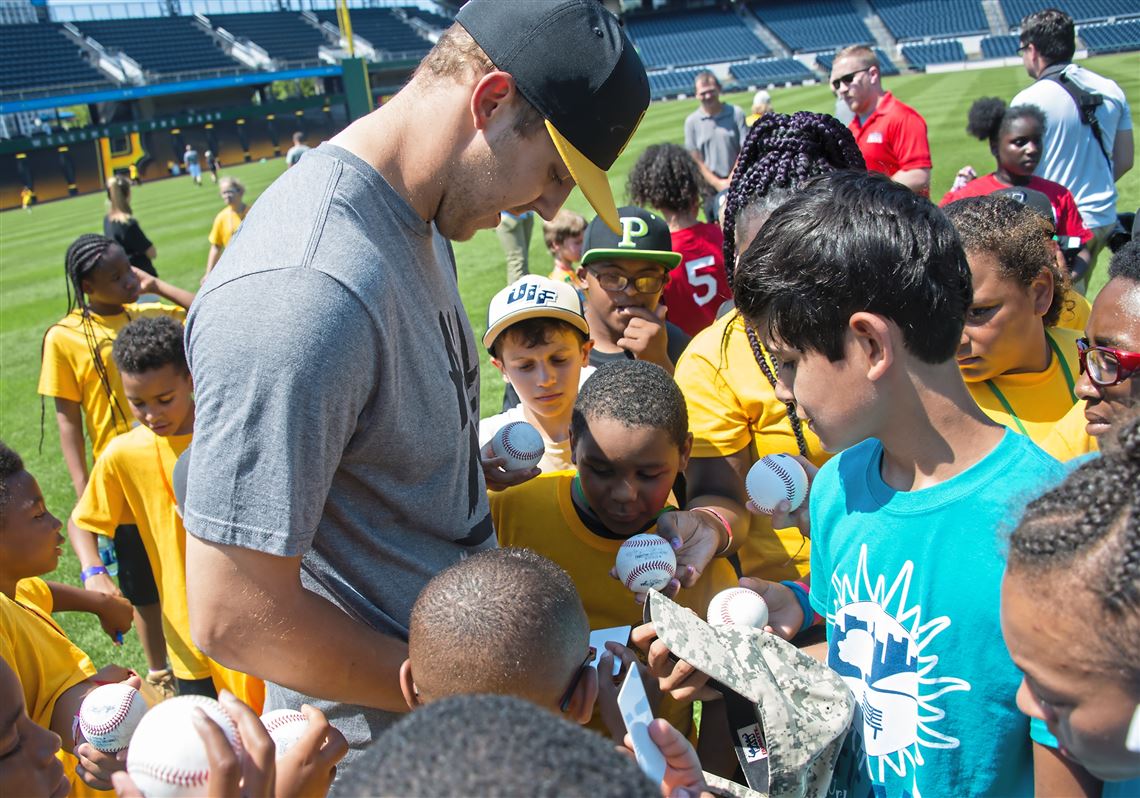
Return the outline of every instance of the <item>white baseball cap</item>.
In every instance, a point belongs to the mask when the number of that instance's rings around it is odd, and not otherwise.
[[[487,330],[482,339],[484,346],[489,349],[497,338],[507,327],[529,318],[544,317],[559,319],[572,325],[588,337],[590,333],[581,297],[576,289],[569,284],[538,275],[527,275],[499,291],[492,299],[488,307]]]

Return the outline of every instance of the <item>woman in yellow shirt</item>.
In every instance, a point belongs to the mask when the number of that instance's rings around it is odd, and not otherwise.
[[[757,335],[735,311],[730,311],[695,336],[677,363],[675,378],[684,393],[694,440],[692,455],[685,472],[688,485],[688,508],[708,504],[710,496],[744,501],[744,477],[753,463],[769,453],[799,454],[819,466],[827,457],[816,437],[796,414],[795,407],[779,401],[773,392],[779,370]],[[730,283],[738,253],[746,250],[770,214],[807,178],[839,169],[864,169],[864,161],[849,130],[829,116],[800,111],[792,116],[770,113],[758,120],[746,138],[733,175],[724,212],[724,260]],[[743,514],[749,521],[747,536],[738,553],[742,574],[771,580],[798,579],[809,571],[809,545],[796,527],[775,531],[769,516]]]
[[[973,278],[974,299],[968,314],[957,358],[961,372],[975,400],[990,417],[1041,444],[1059,420],[1065,416],[1077,401],[1075,384],[1079,369],[1076,341],[1080,333],[1056,326],[1064,306],[1067,280],[1058,267],[1052,251],[1050,226],[1032,210],[1007,196],[990,195],[959,200],[944,209],[959,232]]]
[[[244,202],[244,185],[235,178],[227,176],[222,178],[219,183],[220,194],[226,205],[215,217],[208,239],[211,245],[207,260],[205,273],[209,274],[220,258],[225,248],[242,223],[249,208]]]

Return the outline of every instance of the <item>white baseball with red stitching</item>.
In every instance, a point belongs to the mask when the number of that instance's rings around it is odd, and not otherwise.
[[[788,501],[791,511],[798,509],[807,495],[808,481],[806,472],[801,464],[792,456],[785,454],[766,455],[751,467],[746,478],[746,489],[751,501],[763,513],[771,515],[780,501]]]
[[[308,718],[301,712],[290,709],[279,709],[263,714],[260,719],[275,744],[276,750],[276,758],[280,758],[299,741],[308,729]]]
[[[492,438],[491,447],[493,455],[504,459],[505,463],[503,467],[505,471],[513,471],[531,468],[539,463],[545,452],[544,442],[539,432],[529,423],[522,421],[515,421],[502,426]]]
[[[100,752],[113,753],[126,749],[136,728],[147,711],[147,704],[141,694],[134,688],[124,683],[102,685],[90,691],[83,700],[79,713],[79,726],[85,739]]]
[[[631,537],[622,544],[617,553],[616,568],[619,578],[628,589],[635,592],[645,592],[651,589],[662,590],[673,577],[676,571],[676,558],[673,550],[668,541],[656,534],[642,533]]]
[[[235,722],[218,701],[207,697],[190,695],[169,699],[157,705],[144,716],[134,733],[127,756],[127,772],[146,798],[185,798],[204,794],[209,772],[205,746],[193,723],[194,709],[200,709],[219,725],[240,759],[242,746]]]
[[[708,605],[707,616],[708,623],[713,626],[737,625],[762,629],[768,623],[769,609],[763,598],[754,591],[739,587],[724,590],[714,596]]]

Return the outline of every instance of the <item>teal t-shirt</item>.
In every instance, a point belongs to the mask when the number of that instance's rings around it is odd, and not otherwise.
[[[1025,437],[1008,430],[995,449],[978,463],[944,483],[921,490],[895,491],[881,477],[882,444],[869,439],[836,456],[820,469],[810,493],[812,607],[826,618],[830,664],[854,692],[857,710],[830,792],[846,798],[908,798],[912,796],[1032,796],[1033,784],[1029,719],[1016,708],[1015,699],[1021,676],[1005,648],[1000,629],[1000,589],[1007,540],[1026,503],[1062,480],[1066,469]]]

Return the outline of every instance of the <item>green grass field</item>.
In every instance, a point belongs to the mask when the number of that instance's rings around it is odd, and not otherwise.
[[[0,215],[0,436],[21,454],[43,489],[50,509],[63,520],[70,512],[75,499],[60,453],[53,409],[48,405],[40,453],[40,401],[36,391],[42,334],[63,315],[66,303],[62,261],[69,242],[84,232],[101,232],[104,200],[96,194],[39,206],[30,214],[15,210]],[[932,75],[909,75],[887,79],[887,87],[922,113],[928,122],[934,162],[933,196],[937,199],[948,189],[957,169],[970,162],[981,175],[992,170],[993,160],[986,145],[964,134],[967,107],[979,95],[1009,98],[1030,82],[1023,69],[1013,67]],[[135,190],[134,211],[160,253],[156,265],[165,280],[187,287],[196,286],[204,267],[208,246],[206,238],[213,216],[222,205],[212,185],[196,189],[186,177],[147,184]],[[504,260],[493,231],[483,231],[470,241],[456,246],[461,292],[478,339],[483,333],[487,301],[505,282]],[[626,175],[643,148],[656,142],[683,142],[682,121],[697,105],[693,100],[653,104],[635,137],[610,174],[619,205],[624,200]],[[100,666],[111,661],[142,667],[141,650],[133,633],[122,650],[115,651],[93,618],[71,614],[60,617],[69,634]],[[781,89],[772,92],[775,110],[788,113],[798,110],[830,112],[835,103],[826,86]],[[1140,100],[1140,78],[1134,53],[1088,60],[1092,69],[1117,81],[1133,101]],[[284,169],[283,159],[226,169],[247,184],[247,200],[254,200]],[[502,398],[502,381],[485,359],[482,372],[483,414],[495,412]],[[1135,209],[1140,203],[1140,167],[1120,181],[1120,209]],[[538,231],[531,243],[531,270],[545,274],[551,264]],[[78,561],[68,549],[53,579],[78,583]],[[590,217],[588,203],[575,191],[567,206]],[[751,97],[739,93],[726,99],[747,109]]]

